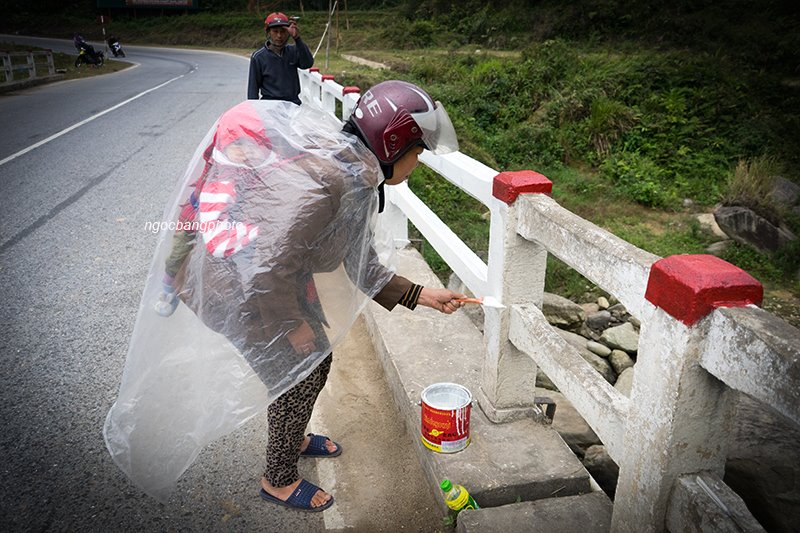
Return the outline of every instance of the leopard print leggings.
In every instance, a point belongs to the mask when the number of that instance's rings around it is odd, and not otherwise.
[[[300,447],[304,438],[306,428],[311,416],[315,402],[327,379],[331,367],[332,353],[306,378],[270,404],[268,408],[268,441],[266,453],[266,470],[264,475],[273,487],[283,487],[291,484],[299,479],[297,464],[299,459]]]

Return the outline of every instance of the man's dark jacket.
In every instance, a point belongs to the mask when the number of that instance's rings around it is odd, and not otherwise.
[[[264,99],[289,101],[299,105],[300,83],[297,68],[307,69],[313,66],[314,59],[308,47],[300,38],[295,38],[295,45],[286,45],[281,55],[276,54],[269,46],[269,41],[251,55],[247,99]]]

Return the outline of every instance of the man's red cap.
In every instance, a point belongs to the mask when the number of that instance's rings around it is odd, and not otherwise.
[[[277,27],[287,27],[291,25],[288,18],[284,13],[276,12],[268,15],[265,20],[265,28],[267,29]]]

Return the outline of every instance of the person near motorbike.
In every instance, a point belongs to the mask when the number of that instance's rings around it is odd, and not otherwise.
[[[112,36],[107,39],[107,43],[111,51],[115,57],[125,57],[125,53],[122,48],[119,40],[116,36]]]
[[[82,35],[75,33],[73,37],[73,43],[79,53],[79,58],[82,51],[88,59],[88,62],[94,64],[101,64],[101,56],[102,52],[98,53],[91,44],[90,44],[84,39]]]

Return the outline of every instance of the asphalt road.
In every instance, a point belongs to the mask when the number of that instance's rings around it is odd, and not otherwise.
[[[0,530],[7,531],[268,531],[306,530],[438,531],[442,521],[411,448],[361,324],[334,361],[334,369],[310,430],[329,431],[346,449],[341,458],[303,462],[301,474],[331,490],[338,502],[326,513],[299,513],[262,503],[257,494],[266,437],[265,417],[260,417],[206,449],[182,479],[169,502],[162,505],[134,488],[112,462],[103,443],[102,424],[118,390],[128,343],[157,237],[144,229],[146,221],[158,221],[194,150],[219,114],[245,97],[248,60],[227,54],[199,51],[132,47],[122,44],[135,67],[113,74],[37,87],[0,96],[0,191],[5,215],[0,226],[0,456],[2,461]],[[15,40],[75,53],[69,41]]]

